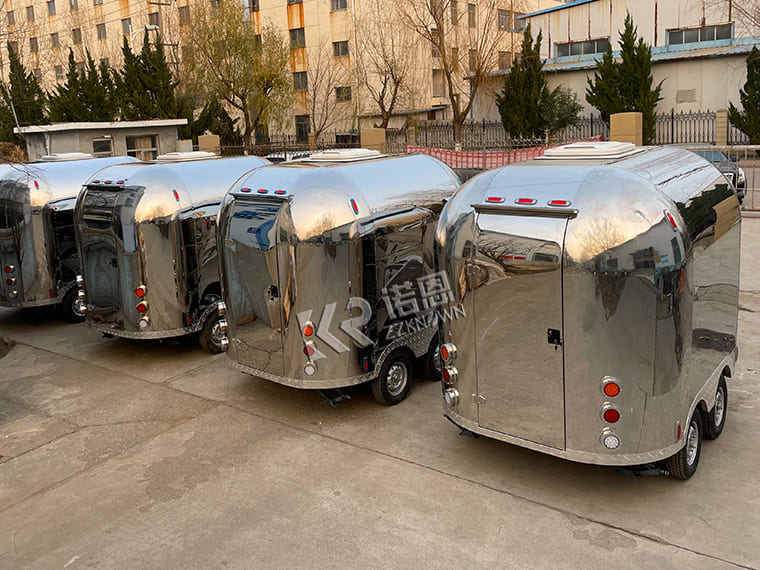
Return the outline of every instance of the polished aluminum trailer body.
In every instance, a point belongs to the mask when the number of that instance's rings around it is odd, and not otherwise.
[[[686,430],[694,410],[712,410],[720,377],[732,375],[737,353],[740,217],[737,197],[719,170],[697,155],[677,148],[627,148],[613,143],[612,150],[578,147],[547,154],[545,158],[486,172],[464,185],[443,210],[436,235],[437,265],[447,274],[468,317],[443,323],[442,341],[455,347],[452,381],[443,385],[445,415],[466,430],[572,460],[603,465],[640,465],[671,457],[684,446]],[[620,393],[611,397],[604,390],[608,382],[617,383]]]
[[[183,154],[174,154],[168,162],[162,157],[151,163],[117,166],[105,170],[89,180],[77,199],[76,220],[83,271],[83,301],[88,325],[104,333],[127,338],[158,338],[184,335],[200,331],[212,313],[219,298],[219,274],[216,245],[216,218],[221,197],[240,176],[269,162],[256,157],[206,159],[204,152],[200,160],[185,160]]]
[[[0,176],[0,267],[3,271],[0,286],[0,306],[21,307],[35,307],[61,303],[75,285],[75,278],[80,269],[80,263],[76,247],[73,214],[76,197],[85,182],[95,173],[108,166],[138,160],[130,157],[95,158],[77,153],[76,155],[51,155],[47,161],[3,166]]]
[[[401,350],[410,359],[428,354],[436,331],[418,291],[419,279],[431,273],[432,258],[424,253],[430,249],[438,215],[444,203],[460,185],[457,176],[445,164],[426,156],[364,158],[368,154],[350,152],[333,163],[318,154],[299,162],[263,167],[240,180],[225,198],[220,214],[219,238],[225,244],[222,256],[223,294],[229,327],[228,356],[244,371],[288,386],[319,389],[340,388],[376,379],[388,355]],[[401,292],[404,303],[394,303]]]

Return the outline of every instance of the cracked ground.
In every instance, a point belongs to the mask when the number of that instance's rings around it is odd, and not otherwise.
[[[316,393],[286,388],[236,371],[223,355],[209,356],[190,340],[161,343],[102,338],[84,325],[68,325],[51,316],[0,309],[0,346],[0,565],[5,568],[51,568],[452,567],[509,567],[760,568],[760,453],[760,218],[744,219],[738,367],[729,384],[728,424],[719,440],[705,443],[698,473],[686,483],[659,476],[630,479],[609,468],[573,463],[485,438],[465,439],[442,416],[439,385],[425,380],[416,381],[406,402],[391,408],[376,404],[366,386],[350,390],[351,400],[331,409]]]

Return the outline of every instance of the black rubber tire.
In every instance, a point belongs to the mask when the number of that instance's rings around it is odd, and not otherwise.
[[[420,358],[423,372],[426,378],[432,381],[441,382],[442,363],[440,359],[440,343],[438,339],[438,335],[435,335],[426,354]]]
[[[718,439],[723,430],[725,425],[727,413],[728,393],[727,386],[724,376],[721,375],[716,392],[716,402],[711,411],[702,413],[704,431],[703,438],[710,440]],[[718,414],[721,420],[716,423],[716,415]],[[720,412],[716,409],[721,406]]]
[[[685,431],[685,444],[683,448],[674,455],[665,460],[666,469],[671,477],[682,480],[689,479],[697,470],[701,453],[703,433],[702,413],[698,408],[694,413]],[[696,431],[697,444],[696,453],[690,463],[688,458],[689,438],[690,431],[693,427]]]
[[[80,312],[78,308],[79,303],[78,296],[78,290],[76,287],[72,287],[65,295],[60,305],[60,311],[62,318],[68,322],[73,323],[83,322],[85,319],[84,313]]]
[[[199,343],[203,349],[212,354],[218,354],[224,351],[218,339],[218,333],[214,329],[222,318],[215,310],[208,317],[198,337]]]
[[[404,400],[408,393],[412,378],[414,377],[413,360],[406,351],[400,349],[391,353],[385,360],[377,377],[371,381],[371,389],[373,396],[378,402],[388,405],[394,405],[399,403]],[[396,374],[405,374],[405,380],[399,382],[399,386],[392,386],[397,380]],[[392,379],[390,374],[394,374]]]

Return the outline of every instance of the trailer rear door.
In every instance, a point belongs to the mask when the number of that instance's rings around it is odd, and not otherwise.
[[[283,245],[278,243],[279,213],[285,202],[264,199],[254,200],[237,199],[228,218],[220,229],[224,232],[223,263],[226,295],[231,324],[235,330],[231,349],[237,351],[237,361],[245,365],[277,375],[284,374],[282,327],[282,290],[279,273],[279,257],[283,257],[283,263],[287,265],[287,256],[279,252]]]
[[[564,393],[562,267],[563,247],[567,217],[529,217],[494,210],[480,211],[478,215],[476,243],[471,274],[473,282],[478,381],[476,399],[478,403],[478,422],[483,427],[559,449],[565,448]]]

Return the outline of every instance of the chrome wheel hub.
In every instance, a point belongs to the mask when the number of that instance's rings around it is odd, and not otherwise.
[[[690,424],[687,436],[686,451],[686,461],[689,466],[693,465],[696,459],[699,445],[698,444],[698,429],[696,422],[692,421]]]
[[[725,398],[724,391],[721,386],[716,393],[716,399],[714,409],[714,426],[719,427],[722,423],[725,411]]]
[[[408,374],[407,367],[401,362],[397,362],[390,367],[386,378],[386,383],[389,394],[393,396],[397,396],[402,393],[406,386],[408,379]]]

